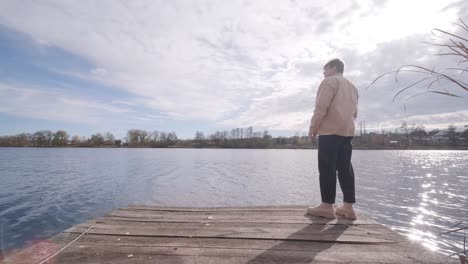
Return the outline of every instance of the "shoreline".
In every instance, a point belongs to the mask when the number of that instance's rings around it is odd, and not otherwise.
[[[263,148],[255,147],[250,148],[248,147],[231,147],[209,146],[204,147],[194,146],[190,146],[173,145],[169,146],[163,146],[159,147],[147,146],[0,146],[0,148],[59,148],[67,148],[71,149],[78,148],[97,148],[95,149],[104,148],[115,149],[119,148],[138,149],[149,149],[153,148],[164,149],[250,149],[254,150],[265,149],[299,149],[303,150],[310,149],[317,149],[317,146],[288,146],[284,147],[280,146],[264,147]],[[353,146],[353,150],[441,150],[453,150],[457,151],[468,150],[468,146],[450,147],[445,146],[437,147],[427,147],[423,146],[413,147],[385,147],[375,146],[371,147],[361,146]]]

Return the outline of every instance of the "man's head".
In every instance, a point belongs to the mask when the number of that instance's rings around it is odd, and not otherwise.
[[[344,70],[344,63],[339,59],[334,59],[326,63],[323,69],[323,73],[325,77],[333,76],[334,75],[338,73],[343,74]]]

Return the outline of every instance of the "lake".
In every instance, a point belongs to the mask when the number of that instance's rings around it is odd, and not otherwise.
[[[316,150],[258,150],[236,149],[155,149],[41,148],[0,148],[0,245],[2,252],[25,246],[54,235],[74,225],[110,212],[114,209],[132,204],[174,206],[209,206],[298,205],[314,205],[320,203]],[[432,249],[446,254],[463,248],[463,232],[437,236],[454,225],[468,226],[468,151],[361,150],[354,150],[353,163],[356,175],[357,210]],[[342,200],[341,192],[338,187],[337,203]]]

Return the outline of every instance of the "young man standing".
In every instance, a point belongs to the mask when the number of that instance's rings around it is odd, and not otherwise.
[[[325,78],[321,83],[318,90],[316,100],[316,104],[309,131],[309,136],[313,142],[318,134],[318,157],[319,177],[322,202],[318,207],[308,207],[308,213],[315,216],[319,216],[329,218],[335,218],[335,213],[350,219],[357,219],[353,207],[355,200],[355,191],[354,172],[351,162],[352,146],[351,142],[355,134],[355,120],[357,116],[358,91],[354,85],[347,79],[343,77],[344,65],[342,61],[338,59],[334,59],[325,64],[323,73]],[[343,205],[334,210],[333,205],[335,203],[336,189],[336,174],[337,170],[339,183],[343,194]]]

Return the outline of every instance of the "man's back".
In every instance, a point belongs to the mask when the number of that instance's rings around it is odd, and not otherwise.
[[[317,95],[316,105],[314,113],[313,126],[316,126],[317,132],[320,135],[354,136],[355,132],[355,126],[354,121],[357,116],[358,91],[354,85],[340,73],[332,76],[325,78],[320,85]]]

